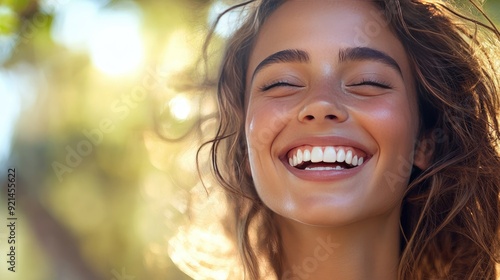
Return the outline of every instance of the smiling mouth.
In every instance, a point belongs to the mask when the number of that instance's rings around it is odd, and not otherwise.
[[[366,158],[367,154],[351,147],[318,146],[303,146],[292,149],[287,153],[288,159],[288,163],[293,167],[302,170],[320,171],[327,170],[338,170],[351,169],[356,167],[362,165]]]

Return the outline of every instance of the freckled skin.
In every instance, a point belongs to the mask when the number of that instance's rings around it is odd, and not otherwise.
[[[391,31],[381,24],[385,21],[369,1],[316,1],[288,1],[272,14],[263,26],[250,57],[247,78],[247,107],[245,127],[251,173],[260,198],[275,213],[285,247],[289,273],[296,263],[299,268],[304,258],[313,253],[318,236],[333,238],[341,245],[336,251],[341,258],[332,257],[308,275],[315,279],[324,279],[333,273],[341,279],[380,279],[394,279],[399,249],[399,215],[402,197],[410,176],[410,168],[401,168],[414,164],[422,168],[423,160],[413,161],[418,129],[418,109],[411,70],[403,46]],[[331,136],[354,140],[362,145],[370,157],[354,175],[325,181],[308,180],[298,177],[289,169],[286,154],[292,142],[302,139],[320,139]],[[339,51],[344,48],[368,47],[389,55],[400,67],[400,72],[379,61],[369,60],[339,61]],[[291,49],[305,51],[309,57],[309,62],[278,62],[263,67],[253,77],[256,66],[273,53]],[[366,26],[379,26],[377,33],[361,34]],[[365,83],[367,80],[386,83],[389,87]]]

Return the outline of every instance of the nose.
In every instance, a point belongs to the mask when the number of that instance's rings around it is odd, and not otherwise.
[[[327,121],[343,122],[348,118],[348,114],[345,108],[334,94],[325,93],[308,99],[304,104],[299,113],[298,118],[300,122],[307,123],[319,123]]]

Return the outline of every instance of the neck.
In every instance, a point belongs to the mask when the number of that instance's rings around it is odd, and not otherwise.
[[[326,280],[332,279],[359,280],[363,279],[384,280],[397,279],[397,272],[400,254],[399,213],[392,213],[386,216],[374,218],[370,220],[334,228],[318,227],[303,224],[280,217],[279,221],[284,253],[284,273],[280,279],[287,280],[311,279]]]

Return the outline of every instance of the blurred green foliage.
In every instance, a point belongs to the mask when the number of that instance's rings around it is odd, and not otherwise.
[[[18,28],[19,22],[18,18],[15,12],[11,9],[7,7],[0,7],[0,35],[6,35],[14,33]]]
[[[120,0],[0,0],[0,91],[6,91],[0,97],[14,96],[2,112],[3,122],[16,122],[13,134],[0,136],[14,139],[11,149],[12,154],[7,164],[18,171],[18,271],[12,274],[5,269],[5,260],[0,268],[0,279],[46,280],[63,279],[191,279],[174,265],[169,255],[169,242],[187,222],[193,192],[203,191],[197,178],[195,156],[197,147],[204,139],[199,135],[207,135],[214,130],[214,123],[210,120],[215,107],[210,90],[196,87],[203,78],[199,60],[201,47],[206,31],[210,8],[218,1],[200,0],[144,0],[140,1]],[[500,1],[486,1],[486,7],[493,19],[500,19]],[[135,20],[139,22],[137,34],[119,28]],[[1,217],[6,217],[5,190],[0,193]],[[220,55],[220,40],[215,40],[212,52],[215,62]],[[0,238],[0,260],[4,260],[7,244]],[[142,44],[136,45],[138,37]]]
[[[17,273],[8,272],[2,260],[1,279],[190,279],[173,264],[168,254],[168,241],[186,221],[187,200],[193,187],[197,184],[194,153],[201,140],[191,128],[203,118],[194,97],[199,95],[199,89],[191,86],[197,78],[193,71],[196,61],[170,69],[165,57],[177,54],[167,54],[166,46],[175,39],[180,48],[190,47],[187,55],[197,57],[205,31],[209,1],[79,1],[70,0],[48,1],[9,1],[0,1],[0,34],[3,38],[0,54],[4,54],[0,90],[8,88],[20,103],[18,115],[5,111],[3,117],[17,119],[11,158],[8,163],[18,171],[18,229]],[[107,19],[119,21],[128,17],[141,23],[137,26],[142,45],[133,50],[127,45],[135,42],[121,41],[125,51],[119,59],[102,64],[93,54],[106,49],[106,44],[97,45],[103,39],[92,37],[97,33],[110,27],[117,33],[124,31]],[[113,68],[113,63],[128,62],[134,55],[139,57],[140,64],[126,72]],[[60,21],[78,28],[68,35]],[[4,203],[6,198],[2,192],[0,213],[6,218]],[[70,22],[78,13],[87,14],[80,22]],[[174,106],[172,98],[183,95],[184,102]],[[96,25],[92,21],[100,22],[103,26],[94,26],[89,31],[82,27]],[[111,53],[122,51],[119,46],[112,45]],[[0,246],[3,256],[7,245],[3,240]],[[78,33],[91,32],[83,38]],[[121,39],[118,35],[107,43]],[[81,40],[73,46],[71,40]],[[93,40],[87,47],[85,40]]]

